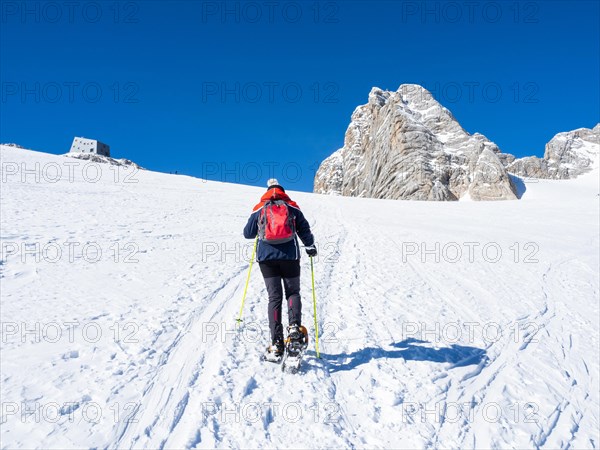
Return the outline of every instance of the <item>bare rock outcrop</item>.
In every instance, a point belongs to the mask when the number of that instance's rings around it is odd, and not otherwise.
[[[503,154],[495,144],[479,133],[470,134],[463,129],[448,109],[439,104],[426,89],[418,85],[404,84],[395,92],[373,88],[369,95],[368,103],[355,109],[345,136],[344,146],[322,162],[315,176],[314,192],[359,197],[442,201],[457,200],[467,195],[476,200],[495,200],[516,199],[516,190],[505,167],[515,159],[510,155]]]
[[[597,124],[593,129],[583,128],[557,134],[546,144],[544,158],[539,158],[534,156],[516,159],[512,162],[506,165],[508,171],[518,176],[525,177],[551,179],[568,179],[576,177],[591,170],[597,162],[600,154],[600,124]]]

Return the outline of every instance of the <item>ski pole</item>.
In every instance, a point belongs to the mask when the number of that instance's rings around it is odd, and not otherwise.
[[[258,236],[257,236],[254,243],[253,249],[248,272],[244,290],[242,300],[241,306],[239,314],[239,318],[235,320],[239,323],[242,322],[242,317],[245,299],[246,298],[247,290],[251,273],[253,263],[256,251]]]
[[[315,290],[314,267],[313,262],[313,258],[311,255],[310,259],[311,265],[312,287],[313,301],[314,315],[315,337],[316,350],[317,358],[320,358],[319,345],[319,334],[317,316],[316,295]]]

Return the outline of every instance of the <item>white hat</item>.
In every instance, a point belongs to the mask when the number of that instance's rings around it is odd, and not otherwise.
[[[275,178],[270,178],[267,183],[267,187],[270,188],[272,186],[279,185],[279,183],[277,179]]]

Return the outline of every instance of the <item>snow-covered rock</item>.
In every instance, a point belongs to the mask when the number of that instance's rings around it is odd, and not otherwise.
[[[524,177],[555,179],[567,179],[574,178],[583,173],[590,171],[598,162],[600,151],[600,122],[593,129],[583,128],[556,134],[545,147],[545,153],[543,159],[534,156],[517,159],[507,165],[507,170],[516,175]]]
[[[64,155],[64,156],[77,159],[89,161],[97,163],[104,163],[119,166],[130,166],[134,168],[143,170],[145,169],[134,162],[128,159],[123,158],[117,159],[109,157],[102,155],[90,153],[82,153],[70,152]]]
[[[419,85],[404,84],[395,92],[374,88],[370,91],[368,103],[356,108],[346,133],[344,146],[324,161],[317,172],[313,192],[384,199],[443,200],[456,200],[468,193],[475,200],[493,200],[516,199],[516,191],[505,168],[506,162],[515,159],[509,155],[502,154],[495,144],[479,133],[470,134],[463,129],[448,109],[439,104],[428,91]]]
[[[3,146],[17,148],[23,149],[26,148],[18,144],[14,143],[3,143],[5,144],[0,144],[1,145]]]

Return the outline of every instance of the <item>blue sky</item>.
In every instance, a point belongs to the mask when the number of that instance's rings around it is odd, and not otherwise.
[[[84,136],[108,142],[114,157],[126,157],[151,170],[182,173],[223,181],[260,185],[274,175],[290,189],[310,191],[316,166],[342,144],[353,108],[366,102],[371,86],[394,90],[405,82],[425,85],[443,105],[449,108],[467,131],[484,133],[504,151],[518,155],[542,155],[545,143],[557,132],[595,125],[600,119],[600,15],[597,1],[453,2],[391,1],[286,2],[186,1],[29,2],[1,0],[0,69],[2,96],[0,106],[0,142],[15,142],[26,147],[58,154],[68,151],[73,136]]]

